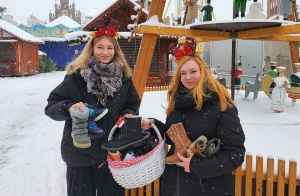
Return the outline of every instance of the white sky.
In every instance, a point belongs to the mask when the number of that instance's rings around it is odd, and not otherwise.
[[[8,8],[8,14],[12,15],[17,22],[21,23],[26,24],[28,19],[30,15],[36,16],[38,20],[49,22],[49,11],[54,12],[54,7],[55,1],[60,5],[60,0],[5,0],[1,0],[0,5]],[[232,14],[233,0],[212,0],[212,4],[211,4],[214,8],[214,13],[216,17],[216,20],[227,20],[232,19]],[[110,5],[111,0],[74,0],[77,10],[80,10],[83,14],[88,14],[92,9],[101,7],[102,9],[106,5]],[[170,15],[171,12],[175,12],[175,0],[171,0],[170,8],[167,15]],[[268,0],[264,0],[263,6],[266,12],[266,5],[267,7],[266,1]],[[247,6],[251,5],[252,1],[247,2]],[[70,0],[69,3],[72,4],[73,0]],[[166,0],[167,4],[170,0]],[[259,0],[260,3],[263,0]],[[248,11],[245,12],[248,13]]]
[[[25,77],[16,77],[0,78],[0,87],[1,91],[0,98],[1,107],[0,118],[0,191],[2,196],[11,196],[20,195],[24,196],[41,195],[47,195],[51,196],[66,195],[66,184],[65,175],[66,167],[61,158],[60,147],[64,122],[53,121],[44,114],[44,109],[47,103],[48,94],[64,79],[65,72],[61,71],[54,71],[54,72]],[[288,170],[288,161],[293,160],[300,163],[300,156],[299,152],[300,144],[300,133],[299,129],[300,123],[299,115],[300,109],[300,100],[298,100],[295,106],[292,106],[290,97],[286,99],[286,111],[282,113],[273,113],[270,108],[271,104],[271,100],[263,92],[259,92],[258,99],[252,102],[243,100],[244,95],[244,91],[240,91],[240,93],[235,95],[235,101],[239,111],[239,115],[246,137],[245,145],[248,154],[256,155],[258,154],[264,157],[264,164],[266,164],[266,157],[270,156],[274,157],[275,166],[274,171],[277,172],[277,158],[284,158],[286,161],[286,167]],[[140,110],[140,115],[145,118],[150,117],[155,117],[165,123],[164,109],[161,107],[166,105],[166,91],[159,92],[145,92],[143,98]],[[300,167],[297,167],[298,171],[297,180],[300,176]],[[249,99],[253,99],[253,93],[250,93]],[[253,159],[253,168],[255,168],[255,159]]]

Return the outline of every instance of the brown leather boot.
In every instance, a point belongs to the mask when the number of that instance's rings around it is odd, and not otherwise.
[[[177,155],[177,152],[179,152],[182,156],[187,157],[187,150],[191,144],[192,143],[190,139],[188,137],[182,123],[177,123],[179,124],[173,124],[166,133],[173,142],[175,145],[175,149],[174,154],[166,158],[166,164],[175,164],[180,161],[180,160]]]

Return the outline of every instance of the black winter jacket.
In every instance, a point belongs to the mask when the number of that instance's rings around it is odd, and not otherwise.
[[[118,92],[114,93],[113,97],[109,96],[106,108],[109,110],[107,114],[97,122],[98,127],[100,127],[105,131],[106,135],[105,137],[98,139],[92,139],[91,147],[87,148],[78,148],[73,145],[73,141],[71,135],[71,119],[69,109],[72,105],[78,102],[93,104],[97,104],[98,100],[96,96],[90,93],[87,93],[87,84],[81,76],[79,71],[67,76],[50,94],[48,100],[48,104],[45,109],[46,115],[55,120],[60,121],[65,121],[64,130],[61,145],[61,152],[63,160],[70,166],[96,166],[102,163],[106,160],[107,152],[101,150],[101,145],[106,141],[110,131],[119,117],[125,114],[131,114],[138,115],[138,109],[140,104],[140,100],[135,88],[131,79],[125,79],[123,76],[122,86]]]
[[[219,138],[221,141],[221,147],[219,152],[209,157],[203,157],[199,155],[194,155],[191,160],[190,165],[190,173],[186,173],[182,168],[175,165],[167,165],[161,179],[161,196],[198,196],[207,195],[211,196],[226,195],[234,195],[234,176],[232,176],[232,172],[244,162],[245,149],[244,145],[245,137],[238,115],[237,107],[228,108],[225,112],[220,112],[219,101],[217,95],[212,95],[214,97],[204,100],[202,108],[200,111],[195,110],[195,105],[189,107],[191,108],[183,109],[184,105],[180,107],[181,109],[176,108],[166,119],[166,125],[156,119],[155,124],[161,132],[166,132],[171,125],[182,122],[189,138],[192,142],[202,135],[206,136],[208,140],[215,138]],[[174,154],[174,145],[167,137],[167,141],[171,146],[167,156]]]

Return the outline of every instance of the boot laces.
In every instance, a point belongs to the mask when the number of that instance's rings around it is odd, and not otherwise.
[[[176,126],[174,125],[170,125],[174,128],[173,129],[175,128],[176,132],[175,130],[175,134],[177,134],[179,139],[183,146],[184,147],[187,149],[188,149],[188,146],[185,145],[181,138],[179,134],[179,132]]]

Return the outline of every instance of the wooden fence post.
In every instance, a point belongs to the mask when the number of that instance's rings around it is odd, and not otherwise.
[[[266,196],[273,196],[273,189],[274,185],[273,187],[274,179],[274,159],[272,158],[268,158],[267,161],[267,171],[266,188]]]
[[[278,166],[277,179],[278,177],[277,184],[277,195],[284,195],[285,183],[285,161],[283,160],[278,160]]]
[[[258,196],[262,196],[262,192],[263,178],[263,157],[257,156],[256,159],[256,188],[255,195]]]
[[[247,155],[246,158],[246,165],[245,182],[245,196],[252,196],[252,155]]]
[[[289,183],[288,190],[288,195],[291,196],[295,196],[296,194],[296,180],[297,166],[297,162],[291,161],[289,163],[289,172],[288,185]]]

